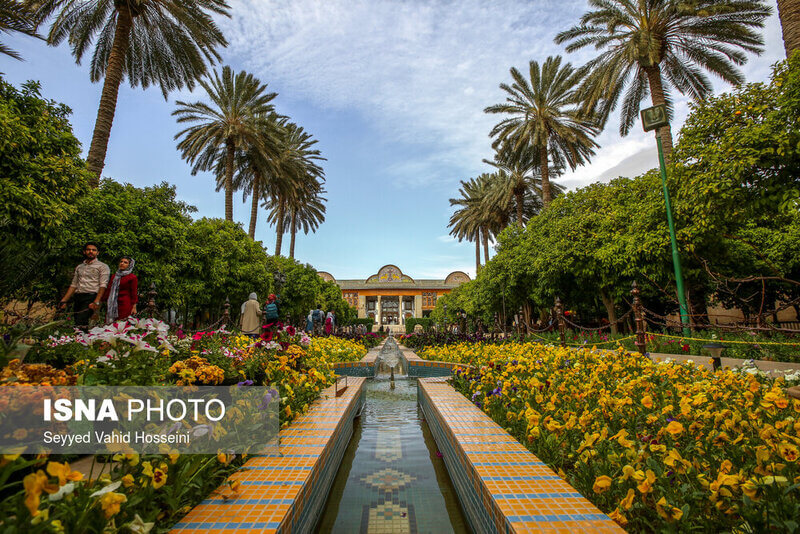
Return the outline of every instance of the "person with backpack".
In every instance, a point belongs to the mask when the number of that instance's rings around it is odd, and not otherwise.
[[[312,313],[314,335],[321,335],[322,331],[322,326],[325,319],[325,314],[320,304],[318,304],[316,309]]]
[[[310,310],[308,315],[306,319],[305,332],[310,335],[313,331],[313,317],[314,309]]]
[[[266,324],[269,325],[276,323],[279,319],[279,314],[277,302],[277,298],[275,294],[270,294],[268,298],[267,303],[264,310],[264,316]]]

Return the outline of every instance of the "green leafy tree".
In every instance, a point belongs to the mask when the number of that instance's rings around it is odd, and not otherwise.
[[[136,260],[135,273],[139,279],[140,294],[144,295],[152,283],[158,292],[157,303],[160,309],[177,308],[184,304],[187,281],[184,276],[185,265],[190,261],[190,230],[192,223],[190,215],[196,209],[176,199],[175,186],[165,183],[143,188],[106,179],[98,189],[90,191],[78,204],[79,211],[71,220],[66,231],[62,233],[62,247],[70,253],[56,260],[61,274],[56,290],[63,291],[69,283],[73,268],[81,260],[80,249],[85,241],[97,241],[100,251],[99,259],[109,265],[112,273],[116,271],[119,258],[128,254]],[[139,307],[141,312],[145,306],[143,302]]]
[[[201,218],[192,224],[187,235],[189,243],[189,260],[180,273],[186,286],[183,305],[190,311],[187,317],[193,317],[198,325],[206,325],[217,320],[221,316],[226,299],[230,301],[232,318],[237,318],[241,303],[245,301],[251,292],[256,292],[262,300],[270,292],[272,280],[267,261],[268,256],[260,243],[254,242],[238,224],[218,219]]]
[[[728,233],[742,219],[773,211],[796,212],[800,199],[800,55],[776,66],[769,84],[749,84],[732,92],[709,98],[694,105],[680,134],[680,141],[675,153],[675,170],[677,174],[676,211],[692,222],[693,240],[700,234]]]
[[[713,283],[722,303],[742,309],[745,314],[758,314],[779,299],[792,300],[800,295],[797,286],[775,280],[780,278],[800,280],[796,250],[798,210],[800,203],[800,53],[776,65],[770,83],[749,84],[732,92],[709,98],[694,106],[681,132],[674,156],[675,215],[679,223],[679,236],[691,253],[717,274]],[[727,284],[723,278],[746,279],[750,277],[770,277],[774,281],[767,285],[757,278],[748,283]],[[743,295],[758,295],[754,301],[747,300]],[[730,286],[740,286],[736,294],[728,290]],[[762,290],[766,290],[765,303],[761,302]]]
[[[220,75],[215,69],[211,78],[198,82],[206,92],[212,104],[201,102],[190,103],[179,101],[173,115],[179,124],[190,124],[175,136],[176,140],[181,139],[177,146],[186,160],[192,165],[192,173],[214,170],[222,157],[224,162],[225,220],[233,221],[233,177],[236,167],[236,149],[245,150],[253,149],[266,150],[265,136],[273,130],[272,123],[274,108],[270,103],[278,94],[266,92],[267,86],[251,74],[244,71],[235,74],[230,66],[224,66]]]
[[[40,24],[53,17],[46,41],[51,45],[56,46],[67,40],[78,64],[89,49],[93,48],[90,64],[90,78],[92,82],[104,80],[93,136],[87,159],[89,169],[95,176],[92,185],[97,187],[103,169],[120,86],[126,76],[132,87],[158,85],[165,96],[171,91],[185,87],[192,89],[196,80],[205,74],[208,64],[219,60],[218,47],[228,44],[214,20],[213,16],[229,16],[229,6],[225,0],[133,0],[112,2],[100,0],[26,0],[26,5],[35,10],[35,18]]]
[[[626,136],[638,117],[642,100],[650,94],[653,105],[666,105],[671,117],[672,101],[669,94],[671,89],[699,101],[712,93],[712,84],[703,71],[707,71],[734,85],[742,83],[744,78],[737,66],[744,64],[747,58],[745,52],[760,54],[763,49],[763,38],[759,31],[772,10],[760,0],[694,0],[687,2],[675,0],[589,0],[590,10],[582,16],[579,24],[556,35],[555,43],[569,42],[566,49],[571,52],[590,46],[603,51],[580,70],[587,75],[582,84],[582,92],[588,108],[597,110],[603,124],[622,98],[620,133]],[[658,130],[667,161],[672,153],[672,134],[669,125]]]
[[[583,165],[594,153],[597,143],[592,139],[599,131],[593,119],[578,109],[576,90],[583,76],[582,71],[574,69],[570,63],[563,64],[560,56],[550,56],[541,66],[535,61],[530,61],[527,79],[516,67],[510,70],[513,81],[511,85],[503,83],[499,87],[507,93],[506,102],[485,108],[486,113],[508,115],[490,131],[490,136],[495,137],[494,145],[495,149],[505,145],[504,150],[521,158],[528,157],[527,151],[532,150],[538,154],[538,164],[541,174],[542,203],[546,209],[553,197],[550,179],[551,166],[560,169],[567,165],[574,170],[579,165]]]
[[[70,219],[80,208],[76,205],[85,193],[86,185],[91,176],[80,156],[80,144],[73,134],[68,118],[71,112],[65,105],[41,98],[39,83],[29,82],[17,89],[0,78],[0,251],[0,298],[21,297],[30,293],[39,273],[47,264],[49,250],[59,246],[58,237]]]
[[[27,236],[35,240],[42,238],[46,232],[59,227],[76,211],[75,203],[82,195],[89,176],[85,163],[80,156],[81,147],[74,135],[68,119],[72,111],[66,106],[40,97],[40,84],[30,81],[17,89],[0,78],[0,178],[2,182],[0,189],[0,218],[6,231],[19,238]]]

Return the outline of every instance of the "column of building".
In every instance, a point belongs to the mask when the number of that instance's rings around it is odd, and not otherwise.
[[[413,310],[415,318],[422,318],[422,297],[421,293],[414,296],[414,308]]]
[[[404,323],[403,301],[403,297],[402,295],[398,295],[398,325],[402,327]]]
[[[366,307],[366,297],[359,294],[358,299],[358,308],[357,310],[358,314],[358,318],[367,318]]]
[[[377,296],[376,313],[376,321],[379,328],[382,324],[382,299],[380,295]]]

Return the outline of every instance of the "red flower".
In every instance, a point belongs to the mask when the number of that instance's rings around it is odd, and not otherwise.
[[[294,336],[296,332],[296,331],[294,327],[290,325],[291,326],[286,327],[286,331],[289,336]]]
[[[690,346],[688,344],[684,344],[683,343],[682,348],[683,351],[688,353],[690,350]]]
[[[270,330],[268,330],[264,332],[260,336],[263,341],[267,342],[271,341],[273,336],[273,332]]]

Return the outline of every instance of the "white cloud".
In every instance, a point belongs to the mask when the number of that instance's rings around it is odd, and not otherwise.
[[[491,154],[488,132],[497,119],[483,113],[484,107],[504,100],[498,84],[508,79],[510,66],[522,67],[531,59],[543,60],[548,55],[562,54],[574,64],[579,64],[593,53],[567,54],[552,41],[556,32],[575,23],[586,8],[585,0],[564,0],[552,3],[515,0],[480,1],[364,0],[297,0],[290,3],[276,0],[238,0],[233,3],[234,18],[221,23],[231,43],[230,50],[245,66],[282,93],[309,100],[319,107],[359,111],[389,143],[403,144],[423,154],[409,163],[391,165],[385,170],[399,186],[421,187],[434,185],[450,187],[462,179],[486,170],[481,160]],[[568,186],[582,185],[603,178],[627,160],[626,172],[639,172],[653,166],[644,157],[634,158],[654,145],[652,136],[642,134],[637,125],[627,138],[620,138],[614,119],[599,140],[602,146],[591,165],[566,174],[563,179]],[[745,69],[748,80],[763,80],[769,73],[768,65],[783,55],[776,16],[771,17],[767,29],[767,55],[752,59]],[[677,107],[675,133],[687,112],[684,100]]]

